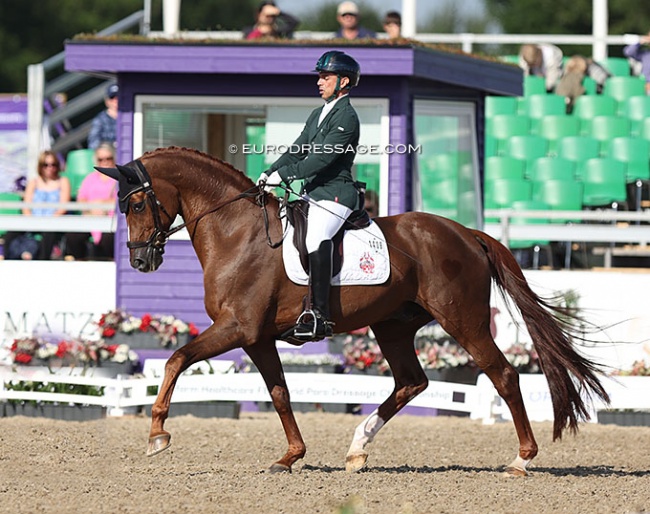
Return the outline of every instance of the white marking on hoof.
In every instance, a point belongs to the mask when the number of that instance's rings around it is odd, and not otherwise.
[[[356,427],[352,442],[346,457],[346,469],[350,471],[348,464],[351,461],[355,461],[359,456],[363,456],[363,464],[359,467],[353,466],[357,468],[351,471],[357,471],[364,466],[368,455],[364,449],[367,444],[371,442],[385,423],[382,418],[378,416],[376,409],[361,423]]]
[[[530,460],[523,459],[518,455],[512,462],[509,466],[506,467],[505,473],[509,476],[527,476],[528,474],[526,467],[530,462]]]
[[[368,453],[364,451],[364,452],[352,455],[348,454],[346,458],[346,472],[352,473],[357,472],[361,470],[366,466],[368,455]]]

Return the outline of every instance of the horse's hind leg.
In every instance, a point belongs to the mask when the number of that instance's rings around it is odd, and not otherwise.
[[[244,349],[260,372],[270,393],[274,407],[280,418],[288,441],[288,449],[284,456],[270,467],[271,472],[291,471],[292,464],[302,458],[306,452],[306,448],[292,410],[290,402],[290,396],[284,376],[280,359],[273,340],[258,343]]]
[[[390,365],[395,381],[395,388],[388,398],[356,428],[351,445],[346,456],[346,470],[352,472],[361,470],[366,464],[368,454],[365,448],[373,439],[382,427],[413,398],[428,387],[428,380],[418,360],[413,343],[417,330],[431,318],[414,320],[407,323],[394,320],[373,324],[372,328],[383,355]]]
[[[526,465],[538,454],[538,447],[525,408],[519,384],[519,379],[517,371],[512,367],[494,341],[489,330],[489,313],[486,308],[485,323],[464,324],[462,329],[452,325],[441,317],[439,319],[442,326],[470,354],[476,363],[491,380],[500,396],[504,399],[511,412],[519,442],[519,451],[517,456],[506,469],[507,473],[514,476],[523,476],[527,475]],[[471,316],[467,309],[467,319],[482,319],[476,316]]]

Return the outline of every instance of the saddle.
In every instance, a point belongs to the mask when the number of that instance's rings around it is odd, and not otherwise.
[[[301,264],[305,272],[309,274],[309,262],[305,239],[307,230],[307,215],[310,206],[308,202],[301,199],[286,204],[286,214],[288,223],[293,226],[294,231],[293,244],[297,248],[299,255]],[[366,228],[370,225],[371,221],[369,216],[364,208],[352,212],[341,228],[332,239],[334,247],[332,266],[333,270],[332,276],[336,276],[341,270],[343,262],[343,236],[346,230],[356,230]]]

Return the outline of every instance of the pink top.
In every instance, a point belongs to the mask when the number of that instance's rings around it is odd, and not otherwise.
[[[117,182],[109,177],[106,177],[97,171],[93,171],[87,176],[83,180],[77,196],[77,200],[93,203],[102,203],[110,200],[115,201],[117,194]],[[101,232],[93,231],[91,234],[96,245],[101,239]],[[113,210],[107,214],[113,215]],[[104,214],[103,212],[97,212],[96,214]],[[95,213],[91,211],[91,215]]]

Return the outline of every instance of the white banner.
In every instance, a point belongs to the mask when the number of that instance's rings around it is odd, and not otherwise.
[[[14,338],[34,334],[48,334],[52,337],[66,335],[73,336],[85,335],[97,332],[94,323],[102,313],[114,309],[116,305],[116,268],[114,262],[22,261],[0,261],[0,337],[4,347],[11,344]],[[6,349],[0,355],[0,362],[7,357]]]

